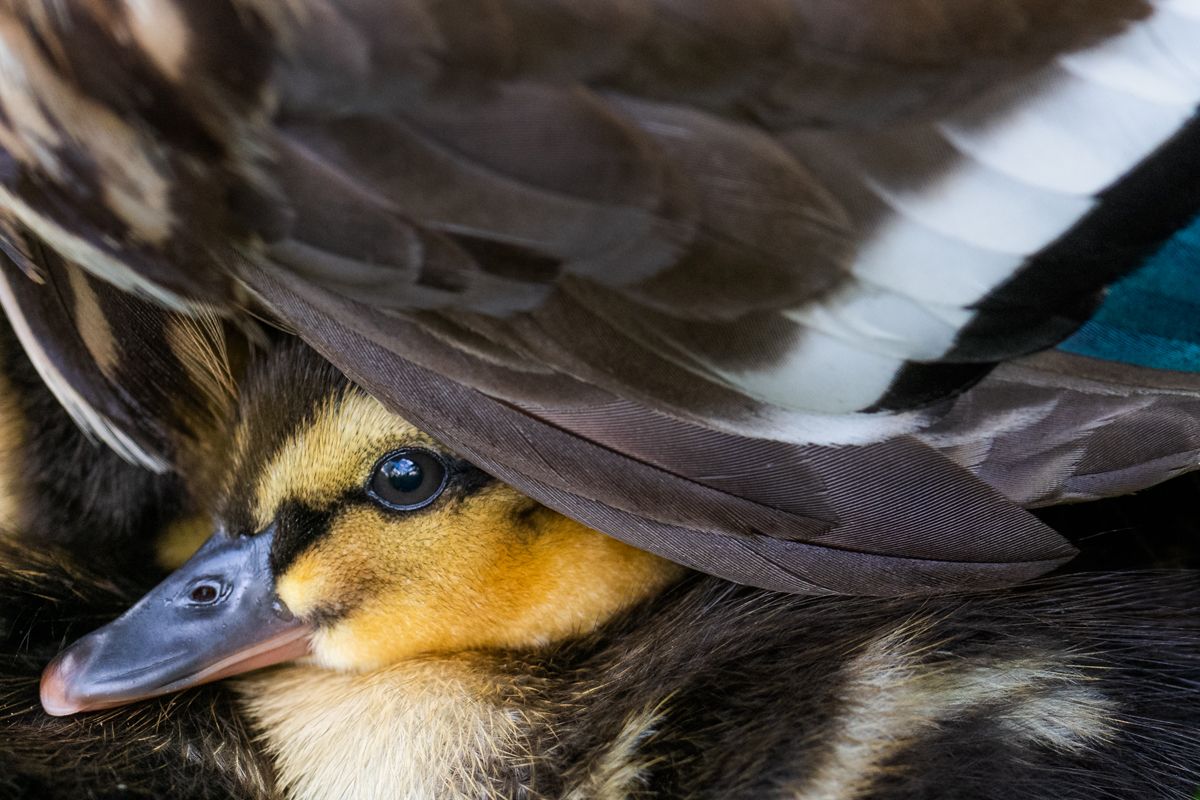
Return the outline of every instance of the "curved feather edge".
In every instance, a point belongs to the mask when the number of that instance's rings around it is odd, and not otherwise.
[[[261,271],[250,271],[247,282],[311,344],[390,407],[492,473],[550,507],[606,533],[679,562],[737,582],[796,593],[885,595],[1002,585],[1035,577],[1066,561],[1075,553],[1068,543],[1029,514],[998,495],[961,468],[938,456],[927,462],[944,473],[917,482],[931,492],[916,492],[898,517],[909,529],[876,528],[869,510],[900,507],[862,503],[855,475],[875,474],[870,486],[905,488],[900,480],[888,481],[870,467],[881,452],[870,448],[817,448],[817,476],[828,466],[839,484],[809,494],[815,517],[719,491],[718,486],[621,454],[619,450],[569,432],[514,405],[501,402],[414,365],[341,325]],[[757,531],[744,520],[729,520],[725,500],[757,513],[758,520],[778,525],[771,531]],[[976,542],[975,521],[986,519],[992,533]],[[893,480],[913,465],[903,460],[891,463]],[[588,497],[579,494],[579,486],[612,496]],[[922,549],[917,558],[897,554],[896,549]],[[854,508],[861,507],[865,517],[855,520]],[[940,520],[930,509],[946,512]],[[638,480],[646,497],[638,497]]]
[[[16,335],[39,375],[70,416],[84,433],[101,441],[127,461],[159,473],[167,471],[170,466],[168,461],[126,432],[125,426],[119,424],[99,410],[95,401],[84,396],[80,389],[84,376],[67,377],[60,368],[58,360],[46,349],[47,343],[63,341],[58,338],[37,334],[34,329],[35,322],[25,313],[35,305],[18,299],[19,288],[14,282],[30,280],[14,267],[8,259],[0,259],[0,304],[6,313]],[[85,369],[94,370],[99,368],[93,361],[86,361]]]
[[[957,399],[947,415],[915,436],[982,478],[1012,500],[1027,507],[1091,500],[1139,491],[1200,466],[1200,376],[1104,361],[1061,351],[1051,351],[1001,365],[980,384]]]

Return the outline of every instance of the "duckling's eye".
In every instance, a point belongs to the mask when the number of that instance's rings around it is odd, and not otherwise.
[[[431,451],[415,448],[405,448],[388,454],[377,462],[368,481],[366,489],[368,496],[384,507],[395,510],[413,510],[426,506],[438,497],[444,489],[447,481],[447,471],[443,460]]]

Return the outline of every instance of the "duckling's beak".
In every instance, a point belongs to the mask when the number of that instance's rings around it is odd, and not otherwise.
[[[274,528],[255,536],[232,538],[220,532],[209,539],[192,558],[116,620],[76,641],[47,666],[41,679],[41,703],[48,714],[59,716],[107,708],[172,692],[308,654],[310,627],[294,618],[276,597],[268,559]]]

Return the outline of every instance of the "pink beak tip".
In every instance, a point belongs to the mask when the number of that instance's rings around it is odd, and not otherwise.
[[[77,699],[72,699],[68,687],[68,682],[63,674],[61,658],[55,658],[44,670],[41,678],[39,691],[41,704],[44,710],[48,715],[58,717],[73,715],[86,709]]]

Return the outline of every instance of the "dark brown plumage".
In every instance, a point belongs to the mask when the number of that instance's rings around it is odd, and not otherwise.
[[[169,422],[149,400],[97,379],[75,337],[82,320],[49,315],[36,294],[56,291],[45,249],[119,287],[176,307],[266,311],[284,321],[354,378],[469,459],[546,504],[641,547],[737,581],[795,592],[885,594],[1001,584],[1044,572],[1069,557],[1072,549],[1018,505],[1130,491],[1196,465],[1195,430],[1177,452],[1148,447],[1131,466],[1114,440],[1154,441],[1163,413],[1194,420],[1198,385],[1190,373],[1160,391],[1153,409],[1138,402],[1147,387],[1133,368],[1097,385],[1076,380],[1095,365],[1076,354],[1038,375],[1055,389],[1052,411],[979,388],[954,399],[1001,362],[1056,344],[1090,316],[1107,285],[1133,270],[1200,210],[1194,0],[939,2],[756,0],[728,8],[660,0],[602,1],[583,9],[554,0],[498,0],[488,3],[180,1],[120,5],[13,0],[0,9],[0,43],[7,79],[0,101],[0,198],[10,259],[48,284],[18,288],[10,267],[3,299],[29,347],[55,342],[35,361],[81,418],[131,457],[154,464]],[[1049,414],[1058,434],[1088,451],[1025,449]]]

